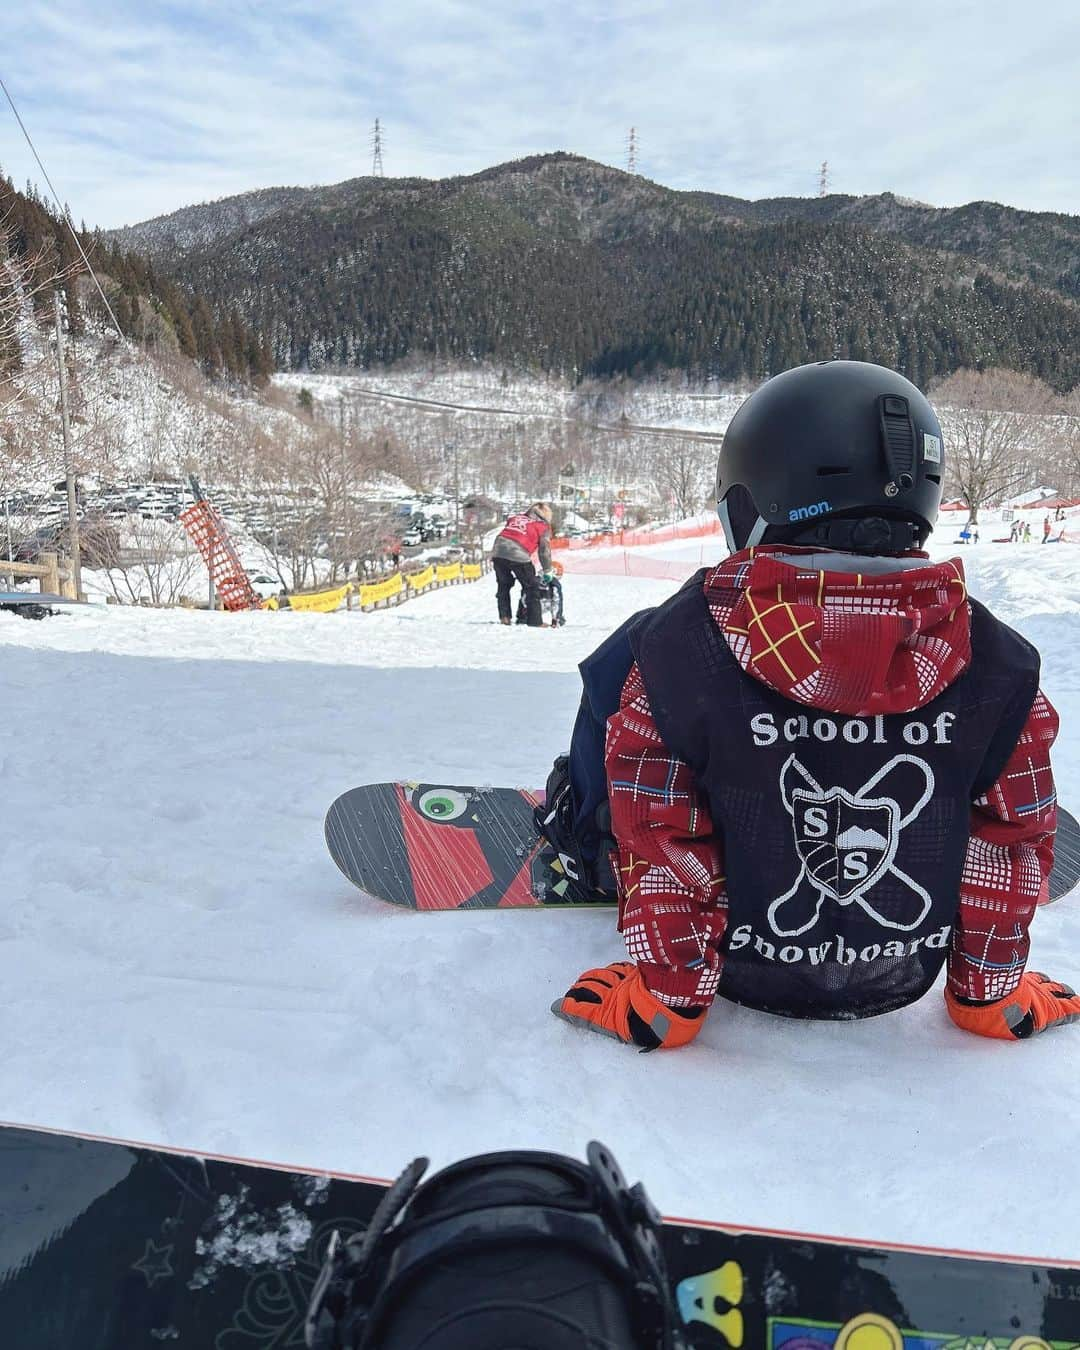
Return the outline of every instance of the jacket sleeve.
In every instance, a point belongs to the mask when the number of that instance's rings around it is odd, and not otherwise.
[[[635,664],[623,688],[619,711],[608,719],[605,756],[620,908],[619,926],[632,959],[637,962],[647,987],[658,999],[672,1006],[708,1006],[715,997],[723,961],[719,950],[727,922],[727,902],[720,846],[706,805],[694,783],[689,767],[666,749],[652,716],[644,684]]]
[[[538,544],[538,553],[542,571],[550,572],[552,567],[551,542],[552,535],[550,527],[546,525],[539,537]]]
[[[1013,993],[1024,972],[1029,950],[1028,929],[1036,907],[1046,892],[1046,884],[1053,862],[1053,841],[1058,813],[1049,753],[1058,729],[1058,715],[1041,691],[1036,697],[1021,735],[1001,774],[986,794],[973,802],[970,835],[961,883],[960,903],[948,960],[948,987],[955,996],[974,1001],[994,1001]]]

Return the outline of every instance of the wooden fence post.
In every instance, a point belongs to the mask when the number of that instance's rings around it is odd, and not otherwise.
[[[39,555],[40,563],[45,570],[41,580],[43,584],[42,589],[53,594],[60,594],[60,583],[58,563],[58,555],[54,553],[43,553]]]

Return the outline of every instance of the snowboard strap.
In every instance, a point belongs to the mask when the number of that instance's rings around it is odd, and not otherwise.
[[[418,1158],[389,1189],[366,1233],[343,1242],[333,1234],[305,1323],[305,1339],[310,1350],[406,1350],[422,1345],[431,1350],[491,1350],[517,1341],[558,1350],[568,1345],[613,1344],[647,1350],[685,1350],[660,1243],[661,1220],[640,1183],[630,1188],[610,1152],[595,1141],[588,1146],[587,1164],[555,1154],[519,1150],[483,1155],[450,1166],[420,1185],[427,1160]]]

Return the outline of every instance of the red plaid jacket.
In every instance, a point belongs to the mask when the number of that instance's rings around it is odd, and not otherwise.
[[[705,577],[705,591],[712,615],[745,671],[799,703],[853,715],[908,712],[929,702],[965,670],[971,658],[966,588],[959,561],[874,576],[814,570],[793,571],[789,548],[786,567],[766,549],[734,554]],[[644,684],[635,665],[623,688],[620,711],[608,720],[605,756],[620,890],[620,931],[651,992],[672,1006],[711,1004],[719,984],[727,909],[722,846],[688,766],[666,750],[652,716]],[[992,789],[972,805],[971,831],[948,962],[948,985],[957,995],[978,1000],[1000,999],[1015,989],[1026,966],[1029,925],[1052,864],[1057,805],[1048,753],[1058,730],[1058,715],[1040,692],[1012,755]]]

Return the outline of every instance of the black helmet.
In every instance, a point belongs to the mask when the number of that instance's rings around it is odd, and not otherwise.
[[[732,550],[758,543],[794,543],[872,554],[901,553],[924,543],[937,517],[942,492],[943,440],[939,420],[924,395],[901,374],[871,363],[839,360],[800,366],[771,378],[739,407],[725,434],[717,466],[716,505]]]

